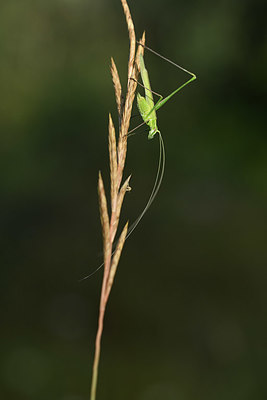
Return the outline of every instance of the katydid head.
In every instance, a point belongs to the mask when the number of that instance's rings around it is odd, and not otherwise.
[[[150,129],[148,136],[149,141],[150,139],[154,139],[153,138],[156,134],[157,133],[161,134],[160,133],[160,131],[158,129],[154,128],[152,129]]]

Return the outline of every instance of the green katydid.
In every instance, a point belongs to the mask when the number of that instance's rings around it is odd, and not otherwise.
[[[148,72],[145,65],[143,56],[141,54],[139,59],[141,76],[143,84],[136,82],[145,89],[145,98],[138,93],[137,94],[137,105],[141,116],[144,122],[127,133],[130,137],[134,131],[142,125],[147,124],[150,129],[148,135],[148,139],[152,139],[158,132],[159,138],[159,158],[156,176],[152,191],[146,205],[142,212],[139,216],[128,229],[126,239],[128,238],[137,226],[151,205],[157,194],[160,188],[164,173],[165,165],[165,150],[162,136],[157,126],[157,120],[156,111],[160,109],[165,103],[184,87],[196,79],[196,75],[187,70],[146,46],[138,42],[136,42],[153,53],[192,76],[190,79],[180,86],[165,98],[159,94],[151,90]],[[84,280],[88,278],[98,271],[104,264],[102,263],[97,269],[85,277],[80,280]],[[159,99],[156,104],[154,104],[153,93],[157,95]]]

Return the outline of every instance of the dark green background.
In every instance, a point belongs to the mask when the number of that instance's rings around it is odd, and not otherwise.
[[[145,28],[149,46],[196,73],[199,79],[174,98],[158,113],[160,129],[165,140],[167,156],[166,173],[157,199],[125,247],[106,314],[100,370],[98,400],[262,400],[267,398],[266,369],[266,264],[267,258],[266,237],[267,191],[266,134],[267,44],[265,2],[256,0],[235,1],[231,0],[136,0],[129,2],[139,38]],[[127,29],[119,0],[4,0],[0,6],[0,41],[1,219],[1,367],[1,399],[10,400],[84,400],[89,398],[89,393],[102,271],[83,283],[77,281],[101,264],[101,236],[96,189],[98,169],[102,171],[108,185],[107,123],[109,110],[117,121],[113,89],[109,71],[110,56],[114,56],[124,85],[128,52]],[[133,221],[143,208],[153,185],[158,153],[158,140],[147,141],[146,132],[130,139],[126,173],[132,173],[132,192],[127,194],[122,218]],[[154,90],[166,95],[187,79],[184,74],[159,58],[146,52],[146,61]],[[140,122],[136,117],[131,126]]]

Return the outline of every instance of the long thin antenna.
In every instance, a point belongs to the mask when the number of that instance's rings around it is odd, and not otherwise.
[[[163,139],[161,134],[159,131],[159,145],[160,149],[159,156],[159,160],[157,172],[156,177],[152,191],[148,201],[144,209],[137,219],[132,223],[128,229],[126,237],[126,239],[130,236],[140,222],[143,217],[150,207],[154,200],[160,188],[162,181],[165,169],[165,164],[166,160],[165,149]]]
[[[152,190],[149,198],[143,210],[136,220],[132,223],[128,229],[126,237],[125,241],[131,235],[138,225],[143,217],[150,207],[154,200],[160,188],[162,181],[165,169],[166,158],[164,142],[161,134],[159,131],[159,158],[156,176]],[[84,277],[79,280],[79,282],[81,282],[87,279],[92,276],[103,267],[104,263],[103,262],[100,266],[91,273]],[[114,246],[117,245],[115,241]],[[115,252],[113,251],[112,255]]]

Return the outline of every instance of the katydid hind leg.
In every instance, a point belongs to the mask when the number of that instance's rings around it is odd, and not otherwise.
[[[146,49],[148,50],[159,57],[171,64],[185,72],[192,76],[196,79],[196,75],[188,70],[181,66],[169,59],[160,54],[154,50],[143,44],[139,42],[136,43],[142,46]]]
[[[159,100],[155,105],[155,110],[157,110],[159,109],[169,100],[177,93],[186,86],[190,83],[194,81],[196,78],[195,74],[194,76],[187,81],[167,96],[164,98]]]
[[[163,56],[147,46],[137,42],[137,43],[141,45],[146,49],[173,65],[188,74],[192,77],[184,83],[167,96],[163,98],[163,96],[159,99],[150,112],[150,113],[154,110],[158,110],[170,99],[183,88],[196,79],[196,75],[183,67],[175,63],[169,59]]]

